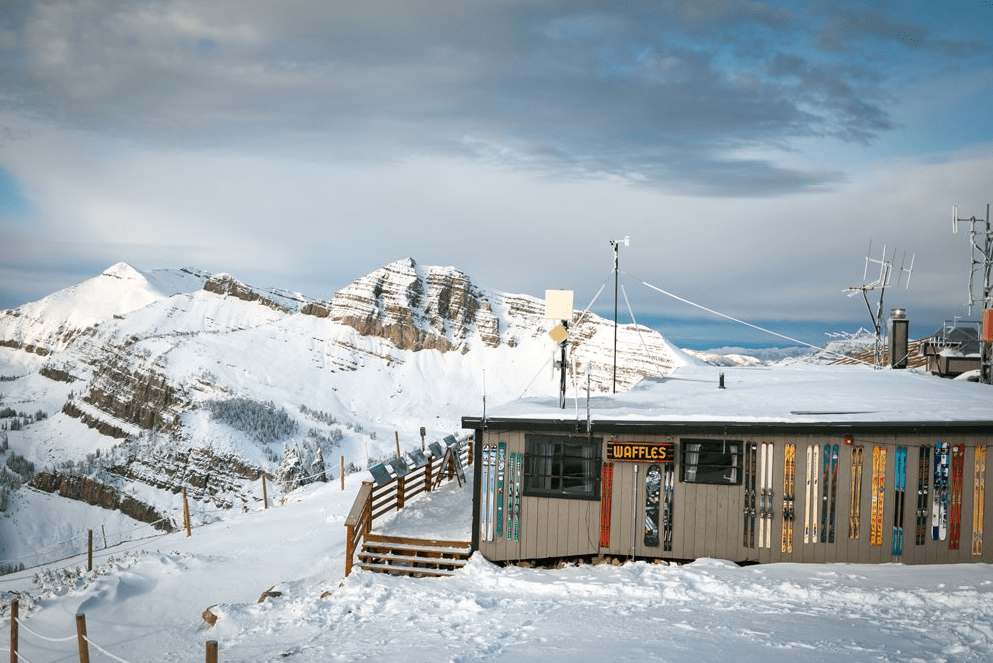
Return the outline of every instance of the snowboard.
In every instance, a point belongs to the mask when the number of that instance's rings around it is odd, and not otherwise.
[[[648,467],[645,477],[645,493],[644,536],[644,546],[655,547],[660,545],[659,526],[662,477],[659,465],[653,464]]]

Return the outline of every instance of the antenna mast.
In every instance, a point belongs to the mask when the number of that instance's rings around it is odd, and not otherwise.
[[[630,237],[626,236],[621,240],[609,240],[610,243],[613,248],[614,258],[613,268],[615,280],[614,325],[613,352],[613,380],[612,393],[616,393],[617,359],[618,310],[618,294],[619,272],[619,246],[622,241],[625,246],[630,246]]]
[[[875,332],[874,365],[877,369],[882,366],[881,339],[881,332],[883,320],[883,305],[885,290],[890,284],[896,253],[895,248],[891,257],[887,260],[887,248],[884,244],[880,259],[871,258],[872,246],[870,241],[869,247],[865,260],[863,280],[863,285],[846,288],[849,298],[861,292],[873,323]],[[897,286],[902,280],[903,274],[906,273],[907,277],[905,288],[909,288],[915,255],[911,256],[909,268],[906,264],[906,254],[904,253],[900,267],[897,272],[898,279]],[[879,289],[879,297],[876,310],[874,315],[868,297],[868,291]],[[867,282],[869,273],[870,264],[879,266],[879,275],[873,282]]]
[[[968,310],[971,318],[974,306],[981,306],[984,312],[981,333],[981,382],[985,384],[993,384],[993,375],[991,375],[991,345],[990,341],[993,337],[993,329],[989,328],[993,322],[993,316],[990,312],[993,308],[993,233],[990,222],[990,205],[987,204],[985,221],[974,216],[967,219],[958,216],[958,206],[952,207],[952,226],[953,234],[957,234],[960,223],[968,223],[970,228],[971,263],[968,290]],[[982,283],[981,294],[977,292],[977,277],[981,274]]]

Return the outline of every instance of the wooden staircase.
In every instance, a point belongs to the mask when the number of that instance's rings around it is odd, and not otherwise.
[[[406,575],[415,577],[430,576],[449,576],[464,565],[471,555],[471,543],[463,541],[388,536],[369,533],[365,535],[361,551],[358,555],[358,566],[367,570],[398,575]]]

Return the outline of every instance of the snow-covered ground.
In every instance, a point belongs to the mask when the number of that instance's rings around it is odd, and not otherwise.
[[[362,475],[352,475],[343,493],[337,483],[309,486],[289,495],[283,504],[238,515],[183,533],[156,535],[97,552],[94,572],[85,573],[85,559],[79,558],[0,577],[5,609],[1,629],[9,626],[8,600],[20,594],[21,654],[30,661],[76,661],[75,614],[85,613],[89,639],[119,659],[130,662],[203,661],[206,641],[218,641],[220,661],[262,662],[395,661],[415,662],[538,661],[545,663],[585,661],[784,661],[987,661],[993,659],[993,567],[983,564],[913,567],[898,565],[762,565],[742,568],[721,560],[705,559],[682,566],[643,563],[572,565],[556,569],[496,567],[477,555],[451,578],[415,579],[357,571],[343,580],[345,519]],[[461,490],[453,483],[412,503],[401,513],[376,522],[376,532],[468,539],[471,482]],[[209,607],[219,618],[213,627],[203,622],[202,612]],[[271,588],[282,595],[257,603],[261,594]],[[115,660],[91,647],[92,661]]]

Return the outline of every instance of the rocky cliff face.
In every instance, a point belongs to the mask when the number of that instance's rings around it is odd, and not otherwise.
[[[494,314],[488,297],[477,288],[466,274],[452,268],[420,267],[410,258],[390,264],[358,280],[336,293],[328,309],[328,319],[350,326],[363,335],[385,338],[398,348],[404,350],[468,351],[475,335],[485,346],[496,347],[500,342],[500,321]]]
[[[160,507],[146,495],[174,495],[185,487],[193,500],[227,510],[257,502],[255,481],[265,473],[291,488],[325,472],[312,459],[344,459],[359,465],[392,449],[396,428],[459,418],[472,406],[482,370],[498,366],[488,395],[506,400],[520,395],[522,374],[546,391],[558,380],[541,366],[558,353],[546,333],[543,301],[533,297],[501,293],[476,286],[467,274],[450,267],[421,266],[409,258],[388,264],[343,288],[327,302],[277,290],[253,288],[225,274],[210,277],[195,270],[143,274],[119,264],[92,280],[0,316],[0,396],[28,411],[38,408],[57,415],[11,441],[39,467],[59,467],[36,480],[37,488],[106,508],[125,509],[148,522],[175,506]],[[603,393],[612,389],[612,324],[595,316],[573,317],[569,338],[570,382]],[[673,349],[654,331],[624,325],[619,331],[618,389],[625,389],[644,376],[662,374],[674,366]],[[212,406],[227,399],[241,403],[228,420],[221,420]],[[246,424],[240,411],[265,415]],[[142,453],[126,451],[140,442]]]

